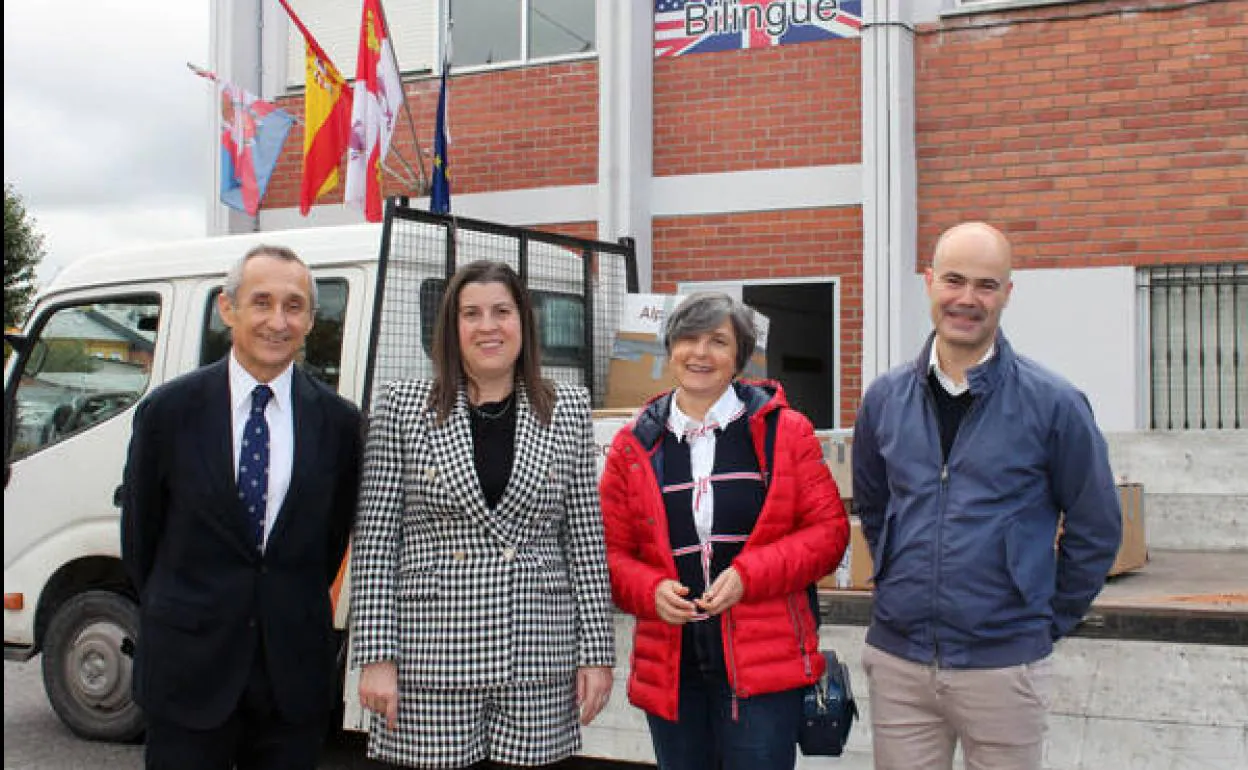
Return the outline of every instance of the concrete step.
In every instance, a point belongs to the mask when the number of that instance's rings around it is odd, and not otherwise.
[[[1045,770],[1178,770],[1182,769],[1237,770],[1248,768],[1248,553],[1170,551],[1158,548],[1143,570],[1110,580],[1076,634],[1058,644],[1054,653],[1054,695],[1045,755]],[[839,758],[798,758],[802,770],[871,769],[870,693],[860,663],[872,595],[861,591],[820,592],[824,618],[820,644],[836,651],[850,666],[862,719],[853,728],[846,754]],[[585,756],[653,764],[653,754],[643,713],[628,704],[625,691],[633,621],[620,613],[616,619],[618,665],[611,704],[585,733]]]
[[[1177,549],[1211,551],[1248,550],[1248,472],[1248,430],[1225,431],[1145,431],[1107,434],[1111,465],[1117,481],[1142,483],[1145,492],[1144,502],[1146,541],[1149,549]]]
[[[1211,770],[1240,770],[1248,766],[1248,647],[1072,638],[1059,643],[1054,653],[1054,701],[1051,709],[1044,765],[1047,770],[1104,770],[1115,767],[1136,770],[1176,770],[1180,768],[1207,768]],[[806,770],[832,770],[837,767],[870,768],[870,702],[860,661],[865,628],[825,627],[822,641],[849,659],[864,720],[854,728],[846,761],[831,759],[803,759],[797,766]]]
[[[1221,431],[1142,431],[1106,434],[1112,468],[1117,481],[1143,483],[1146,492],[1161,494],[1211,494],[1248,495],[1248,475],[1243,470],[1248,467],[1248,430]]]
[[[1240,770],[1248,766],[1248,647],[1073,638],[1060,642],[1054,654],[1055,687],[1045,754],[1045,770],[1099,770],[1127,768],[1134,770],[1177,770],[1181,768],[1206,768],[1210,770]],[[834,649],[849,663],[863,720],[855,724],[846,753],[840,758],[800,758],[797,767],[803,770],[868,770],[872,769],[869,690],[860,664],[865,628],[830,625],[823,630],[822,643]],[[625,667],[619,667],[613,700],[608,709],[585,733],[584,755],[645,763],[654,762],[643,714],[628,704],[624,692]]]
[[[1150,549],[1168,549],[1198,551],[1248,551],[1248,494],[1209,494],[1185,492],[1157,492],[1144,483],[1144,505],[1145,539]]]

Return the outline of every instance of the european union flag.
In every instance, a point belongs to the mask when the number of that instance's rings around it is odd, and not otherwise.
[[[430,212],[438,214],[448,214],[450,210],[450,181],[446,113],[449,61],[445,61],[443,65],[439,97],[437,106],[431,194],[430,201]]]

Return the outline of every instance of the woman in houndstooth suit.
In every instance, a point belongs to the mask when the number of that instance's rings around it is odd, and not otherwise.
[[[353,664],[362,667],[359,690],[362,705],[373,713],[368,756],[411,768],[458,768],[491,762],[531,767],[559,762],[580,748],[579,726],[592,720],[607,703],[614,659],[611,601],[596,483],[589,397],[584,389],[552,384],[540,378],[540,353],[532,304],[516,273],[505,264],[480,260],[463,267],[450,279],[438,316],[433,354],[436,379],[391,383],[371,415],[352,564]]]

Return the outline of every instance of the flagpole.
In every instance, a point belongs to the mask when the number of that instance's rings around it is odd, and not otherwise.
[[[391,146],[395,154],[403,164],[409,174],[400,174],[397,170],[390,166],[388,159],[381,163],[382,168],[391,176],[410,188],[420,189],[421,180],[418,178],[414,178],[415,171],[407,160],[398,152],[397,147]]]
[[[288,16],[300,32],[306,43],[320,60],[332,63],[332,61],[324,51],[300,18],[295,13],[287,1],[288,0],[277,0],[286,11]]]
[[[447,22],[442,32],[440,56],[441,61],[435,132],[433,143],[433,158],[434,170],[431,182],[429,204],[431,213],[450,214],[450,194],[447,164],[448,117],[447,100],[448,77],[451,61],[451,36],[453,28],[452,0],[445,0],[447,11]]]
[[[418,180],[421,185],[418,189],[422,192],[428,188],[428,180],[423,155],[407,95],[405,86],[403,86],[403,105],[412,135],[420,171]],[[402,155],[396,143],[393,149],[396,155],[411,175],[416,173],[410,164]],[[400,73],[400,83],[402,84],[402,72],[397,61],[397,53],[393,44],[390,48],[390,52],[396,72]],[[391,33],[383,3],[379,1],[378,6],[381,13],[383,23],[388,35]]]

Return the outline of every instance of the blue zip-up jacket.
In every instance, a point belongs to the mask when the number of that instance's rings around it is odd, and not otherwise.
[[[1101,588],[1121,539],[1121,514],[1104,441],[1085,396],[1063,378],[1015,352],[999,331],[993,358],[967,372],[973,398],[945,463],[928,371],[933,334],[916,361],[899,366],[873,382],[864,396],[855,426],[853,447],[854,503],[874,559],[874,607],[867,642],[884,651],[915,662],[953,668],[1002,668],[1041,659],[1076,626]],[[1059,513],[1065,511],[1064,533],[1055,554]]]

